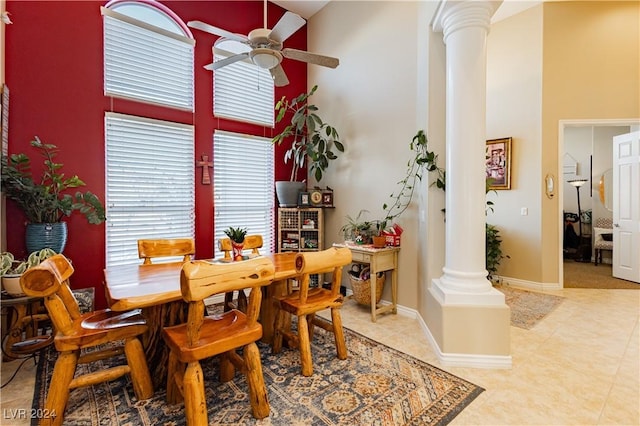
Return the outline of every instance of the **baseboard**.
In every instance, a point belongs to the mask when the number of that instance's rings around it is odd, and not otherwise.
[[[559,290],[563,288],[559,283],[543,283],[525,280],[510,277],[498,276],[497,281],[498,284],[521,288],[541,291],[552,290]]]

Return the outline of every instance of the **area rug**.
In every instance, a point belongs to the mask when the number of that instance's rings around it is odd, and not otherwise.
[[[269,345],[259,344],[271,408],[270,417],[257,421],[251,415],[244,375],[238,373],[232,382],[220,383],[217,379],[217,357],[203,361],[209,421],[210,425],[415,425],[446,425],[485,389],[345,328],[349,356],[347,360],[337,360],[332,334],[317,327],[312,345],[314,375],[306,378],[300,374],[299,352],[286,348],[279,354],[272,356]],[[185,425],[183,404],[166,405],[164,389],[157,389],[152,398],[142,401],[136,400],[129,378],[125,377],[113,382],[72,390],[63,424],[72,426],[153,425]],[[37,371],[33,408],[42,409],[57,353],[48,349],[41,358]],[[105,368],[107,363],[95,363],[92,370]],[[84,365],[78,368],[90,368]]]
[[[529,330],[560,305],[564,299],[563,297],[517,289],[504,285],[497,285],[494,287],[505,294],[505,301],[511,310],[511,325],[517,327]]]

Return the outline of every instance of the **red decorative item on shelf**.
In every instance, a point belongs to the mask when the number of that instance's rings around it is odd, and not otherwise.
[[[401,235],[404,229],[399,225],[394,223],[392,227],[382,232],[385,237],[386,241],[386,246],[396,247],[400,246],[401,240]]]

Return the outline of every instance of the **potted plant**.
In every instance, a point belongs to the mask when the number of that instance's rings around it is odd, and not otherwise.
[[[233,260],[243,260],[243,256],[242,253],[244,244],[244,240],[247,232],[247,228],[234,227],[230,227],[223,231],[230,238],[232,245],[232,256]]]
[[[31,253],[27,259],[23,261],[16,261],[13,254],[9,252],[4,252],[0,254],[0,275],[2,278],[2,287],[10,295],[16,297],[24,296],[20,283],[20,276],[29,269],[40,264],[43,260],[56,254],[56,252],[49,248],[44,249]]]
[[[43,143],[37,136],[30,144],[44,157],[44,168],[42,176],[38,181],[33,178],[31,170],[31,161],[28,155],[23,153],[2,157],[2,170],[1,174],[2,190],[9,199],[13,200],[24,213],[28,222],[26,233],[27,251],[33,252],[48,246],[59,253],[63,251],[67,237],[67,224],[61,220],[76,211],[80,212],[92,224],[100,224],[106,220],[104,208],[97,196],[90,191],[70,193],[71,189],[86,185],[76,174],[68,178],[61,170],[64,165],[53,161],[58,151],[56,145]]]
[[[368,210],[360,210],[356,216],[352,218],[350,215],[346,215],[347,223],[341,227],[340,232],[343,235],[346,242],[353,242],[357,244],[368,244],[371,237],[372,230],[375,226],[374,222],[365,220],[362,217],[364,213],[368,213]]]
[[[276,123],[280,122],[287,114],[291,114],[291,120],[281,133],[272,138],[272,142],[279,145],[293,137],[291,145],[286,151],[284,158],[285,164],[292,160],[293,164],[290,180],[286,183],[276,182],[276,189],[280,206],[297,206],[298,192],[304,189],[304,182],[296,182],[296,177],[299,169],[304,168],[308,163],[308,171],[315,177],[316,181],[320,181],[331,160],[337,159],[337,152],[344,152],[344,146],[340,139],[338,132],[335,128],[322,120],[318,114],[319,107],[308,102],[310,98],[316,91],[319,86],[315,85],[308,93],[303,93],[292,100],[288,100],[284,95],[276,104],[275,109],[277,113]],[[290,196],[285,193],[286,188],[292,187]]]

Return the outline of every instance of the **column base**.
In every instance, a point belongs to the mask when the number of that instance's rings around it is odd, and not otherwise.
[[[439,279],[433,279],[431,289],[438,301],[442,304],[460,304],[483,305],[505,305],[505,300],[504,294],[494,288],[489,280],[484,275],[476,277],[466,277],[466,280],[449,273],[445,270],[445,274]]]
[[[444,364],[474,367],[503,368],[511,368],[510,343],[510,309],[504,302],[504,295],[491,287],[489,292],[472,294],[449,290],[441,285],[440,280],[435,279],[427,294],[427,307],[425,320],[440,358]]]

